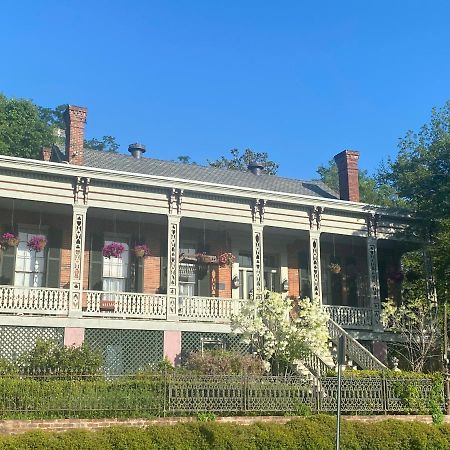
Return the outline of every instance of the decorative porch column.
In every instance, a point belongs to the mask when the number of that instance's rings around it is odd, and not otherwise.
[[[86,229],[87,205],[81,204],[74,204],[73,208],[72,225],[71,256],[70,286],[69,291],[69,317],[81,317],[82,313],[83,271],[84,273],[84,256]]]
[[[172,189],[168,195],[169,210],[168,217],[168,238],[167,261],[167,306],[166,319],[172,321],[178,321],[179,284],[179,238],[180,232],[181,210],[182,199],[183,191],[179,189]]]
[[[433,270],[433,264],[431,256],[427,249],[423,249],[423,254],[424,266],[426,277],[426,288],[427,298],[430,304],[437,307],[437,296],[436,287]]]
[[[379,216],[376,214],[371,214],[367,216],[367,257],[368,265],[369,287],[370,302],[372,311],[372,327],[373,331],[383,331],[383,328],[380,319],[381,310],[380,287],[378,265],[377,240],[377,229]]]
[[[252,226],[252,236],[253,258],[253,296],[256,301],[260,301],[262,299],[264,290],[264,279],[263,248],[263,232],[264,226],[261,224],[257,224],[253,223]]]
[[[311,293],[312,299],[318,299],[320,304],[322,304],[321,268],[320,236],[321,232],[320,228],[321,222],[321,216],[323,211],[323,207],[315,207],[310,209],[309,213],[310,227],[309,236],[310,252],[310,256],[309,260],[310,264],[311,284]]]
[[[81,317],[82,313],[83,280],[84,266],[84,256],[86,233],[86,221],[88,205],[88,195],[90,179],[83,177],[78,177],[74,179],[73,187],[74,201],[73,205],[72,226],[71,253],[71,262],[69,290],[69,317]]]

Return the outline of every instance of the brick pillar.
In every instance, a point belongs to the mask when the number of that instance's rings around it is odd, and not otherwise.
[[[376,358],[380,361],[386,365],[387,365],[387,346],[386,342],[380,341],[373,341],[372,345],[373,347],[373,353]]]
[[[156,293],[160,287],[161,280],[160,275],[160,267],[161,239],[159,234],[152,230],[151,236],[146,237],[150,250],[150,256],[144,259],[143,263],[144,265],[143,293]]]
[[[167,331],[167,329],[164,333],[164,357],[167,358],[173,365],[178,364],[181,353],[181,331]]]
[[[287,246],[287,255],[288,273],[289,295],[297,297],[300,295],[299,274],[298,247],[294,245]]]
[[[345,150],[334,157],[338,170],[339,180],[340,199],[345,200],[356,202],[360,202],[359,187],[358,166],[359,152],[350,150]]]
[[[64,118],[66,129],[66,142],[65,147],[67,160],[70,164],[83,165],[84,163],[84,132],[87,114],[87,108],[69,105],[64,113]]]

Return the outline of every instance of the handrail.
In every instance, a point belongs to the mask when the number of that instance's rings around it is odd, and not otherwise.
[[[345,336],[346,346],[346,354],[363,369],[370,370],[384,370],[388,368],[380,361],[368,350],[339,325],[335,321],[330,318],[328,321],[328,328],[330,337],[333,342],[337,344],[340,336]]]
[[[308,370],[317,378],[319,378],[327,375],[328,370],[333,369],[333,366],[329,365],[318,355],[312,351],[308,351],[301,359],[301,361]]]

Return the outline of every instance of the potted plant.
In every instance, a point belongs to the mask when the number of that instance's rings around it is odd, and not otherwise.
[[[117,258],[121,258],[122,253],[125,251],[125,247],[123,244],[116,242],[111,242],[103,247],[102,253],[105,258],[110,258],[112,257]]]
[[[225,252],[220,254],[219,253],[218,259],[217,257],[220,266],[225,266],[232,267],[233,263],[236,261],[236,257],[230,252]]]
[[[19,240],[16,234],[9,232],[4,232],[0,237],[0,248],[5,249],[11,247],[17,247],[19,243]]]
[[[341,267],[338,263],[334,262],[333,262],[329,264],[329,270],[334,274],[339,274],[341,271]]]
[[[133,251],[134,255],[138,258],[144,258],[150,256],[150,251],[149,247],[145,244],[138,244],[134,246]]]
[[[40,252],[44,250],[48,242],[46,237],[42,235],[34,235],[28,240],[27,245],[30,250],[34,250],[36,252]]]

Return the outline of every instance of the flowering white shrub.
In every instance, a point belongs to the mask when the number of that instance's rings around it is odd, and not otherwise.
[[[328,352],[328,333],[327,324],[328,316],[321,308],[318,301],[313,301],[307,298],[293,301],[279,293],[266,291],[261,301],[256,300],[248,301],[241,309],[240,313],[232,318],[232,328],[234,332],[239,333],[243,342],[250,345],[254,351],[261,357],[268,369],[281,362],[286,363],[292,363],[302,357],[308,350],[324,355]]]

